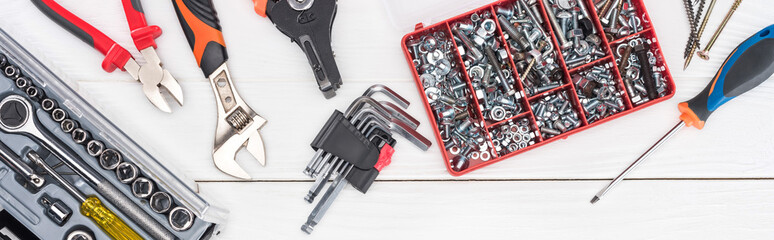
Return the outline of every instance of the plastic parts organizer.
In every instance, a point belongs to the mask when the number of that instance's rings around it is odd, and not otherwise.
[[[194,191],[196,185],[192,181],[184,182],[181,175],[176,175],[109,121],[77,92],[77,83],[61,78],[20,45],[17,41],[0,29],[0,54],[5,57],[1,65],[7,65],[0,77],[0,98],[4,99],[10,96],[21,96],[34,104],[37,121],[73,154],[74,159],[79,159],[84,169],[92,169],[107,184],[115,186],[129,203],[137,206],[178,239],[209,239],[218,234],[228,215],[227,210],[213,204],[202,195]],[[80,203],[51,178],[45,176],[46,184],[39,188],[30,187],[11,167],[0,161],[0,227],[11,217],[29,233],[22,239],[65,239],[68,234],[77,230],[88,232],[96,239],[110,239],[93,222],[79,212]],[[122,163],[135,165],[133,179],[138,180],[143,177],[156,187],[150,187],[154,193],[166,192],[169,199],[159,203],[167,205],[166,209],[152,208],[150,197],[134,195],[130,185],[117,177],[117,170],[107,170],[84,144],[78,144],[64,129],[65,124],[60,124],[31,95],[40,96],[42,92],[47,100],[54,100],[65,117],[77,128],[88,131],[87,138],[101,141],[106,152],[110,149],[119,154]],[[0,131],[0,138],[9,150],[23,158],[27,152],[34,151],[40,153],[44,160],[50,164],[57,163],[56,157],[39,142],[29,137]],[[40,203],[50,202],[54,204],[63,204],[72,211],[68,218],[58,224],[47,215],[47,208]],[[135,222],[103,196],[99,196],[103,203],[145,239],[154,239],[151,235],[141,230]],[[61,167],[62,175],[81,192],[90,195],[98,195],[97,191],[84,180]],[[177,217],[185,217],[185,225],[176,230],[171,226],[173,209],[186,209]],[[41,91],[31,94],[32,85]],[[19,83],[24,83],[27,90],[23,92]],[[14,75],[15,82],[7,75]],[[27,81],[20,81],[22,75]],[[9,67],[13,69],[10,74]]]
[[[451,175],[459,176],[580,132],[671,98],[674,93],[675,86],[648,14],[642,0],[613,0],[608,14],[599,17],[595,0],[580,0],[576,6],[588,12],[578,11],[576,17],[589,19],[579,23],[589,31],[598,37],[584,40],[598,41],[598,48],[592,52],[576,53],[572,48],[564,50],[556,32],[564,30],[555,28],[547,11],[554,11],[560,27],[568,20],[567,1],[539,0],[502,0],[425,27],[423,23],[416,24],[415,31],[404,36],[401,44],[424,104],[448,170]],[[508,75],[492,74],[498,83],[493,88],[511,88],[513,92],[506,108],[494,111],[481,98],[492,93],[482,80],[481,68],[474,65],[475,56],[460,37],[459,29],[475,38],[468,44],[479,45],[485,41],[506,50],[488,54],[481,48],[478,54],[500,58],[502,71]],[[525,21],[527,11],[531,11],[553,47],[540,53],[519,51],[519,39],[509,34],[502,24],[506,22],[520,29],[534,29],[536,24]],[[537,68],[527,63],[536,56],[553,56],[556,69],[552,72],[558,81],[538,89],[530,74],[534,75]],[[618,105],[593,102],[593,96],[620,98]],[[531,41],[542,34],[526,31],[523,35]],[[488,39],[474,39],[487,35],[477,31],[491,31]],[[576,34],[567,32],[567,41],[573,42]],[[644,69],[640,59],[647,61],[653,67]],[[615,18],[619,27],[610,28],[610,20]],[[651,77],[655,85],[645,86],[646,79]],[[512,79],[504,87],[500,78]],[[513,11],[522,11],[522,16],[513,17]],[[658,89],[656,94],[648,96],[649,89]],[[496,29],[480,25],[493,23]],[[610,81],[601,81],[596,77],[601,75]],[[596,92],[598,88],[606,88],[605,93]],[[396,9],[395,4],[388,4],[388,8]],[[455,72],[461,73],[454,79]],[[534,7],[527,5],[533,1]]]

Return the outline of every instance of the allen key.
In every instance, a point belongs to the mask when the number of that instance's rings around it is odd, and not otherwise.
[[[370,88],[360,97],[354,100],[344,113],[336,112],[328,121],[318,137],[313,141],[312,146],[317,149],[312,160],[308,163],[304,172],[315,180],[305,197],[305,201],[312,203],[331,178],[335,178],[300,229],[310,234],[330,207],[337,196],[347,185],[351,184],[360,192],[365,193],[384,167],[389,165],[395,142],[394,133],[403,136],[422,150],[427,150],[432,143],[416,131],[419,121],[412,117],[404,111],[401,106],[408,106],[408,102],[391,96],[399,96],[388,88],[381,85],[375,85]],[[397,102],[377,101],[369,96],[379,92],[383,92]],[[346,148],[357,148],[352,152],[348,152]],[[346,144],[344,151],[340,148],[342,144]],[[330,152],[326,151],[326,147],[330,147]],[[349,131],[354,134],[345,133]],[[347,146],[351,144],[358,146]]]
[[[410,103],[404,98],[400,95],[395,92],[391,89],[385,86],[380,84],[376,84],[368,88],[363,95],[364,96],[372,97],[375,93],[382,93],[387,96],[400,105],[404,109],[409,107]]]
[[[332,172],[339,168],[343,160],[337,157],[336,157],[330,162],[327,161],[334,155],[329,153],[325,153],[325,158],[322,162],[323,170],[324,175],[318,176],[319,170],[314,173],[316,180],[305,198],[306,202],[312,203],[324,186],[332,174]],[[385,122],[387,121],[373,111],[371,112],[373,113],[364,115],[364,119],[355,118],[351,119],[361,123],[356,127],[362,133],[366,128],[362,127],[373,125],[374,128],[379,128],[388,133],[389,128]],[[337,166],[333,168],[326,168],[333,165]],[[361,112],[366,110],[369,108],[364,108]],[[364,133],[367,137],[369,135]]]
[[[347,119],[351,119],[352,115],[356,112],[360,110],[365,104],[368,104],[375,107],[379,114],[383,116],[390,116],[391,114],[387,109],[378,102],[372,98],[365,96],[361,96],[356,99],[349,107],[347,111],[344,115]],[[312,170],[320,166],[322,158],[324,150],[318,149],[314,156],[319,156],[312,159],[311,162]],[[308,172],[304,172],[307,176],[313,177],[312,172]]]

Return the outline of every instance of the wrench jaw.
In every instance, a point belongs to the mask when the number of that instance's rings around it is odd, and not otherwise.
[[[226,63],[224,63],[209,77],[216,99],[218,115],[214,145],[213,158],[216,167],[223,172],[238,178],[247,179],[251,178],[236,162],[236,155],[242,148],[246,148],[246,150],[264,166],[266,162],[264,146],[259,130],[265,125],[267,121],[261,117],[247,105],[233,86]]]
[[[251,179],[250,175],[241,168],[236,162],[236,154],[242,147],[242,145],[237,146],[234,148],[232,143],[231,145],[227,144],[227,145],[217,148],[213,151],[213,155],[214,163],[219,170],[227,174],[238,178],[245,179]]]
[[[266,165],[265,153],[265,149],[263,141],[260,133],[256,131],[249,138],[245,147],[248,152],[256,158],[261,165],[264,166]]]
[[[213,153],[213,159],[217,168],[223,172],[238,178],[247,179],[251,178],[236,162],[236,154],[243,148],[247,148],[245,149],[265,167],[265,152],[263,142],[259,130],[267,121],[259,116],[254,116],[251,124],[246,127],[241,132],[233,128],[224,118],[220,118],[217,129],[216,140]]]

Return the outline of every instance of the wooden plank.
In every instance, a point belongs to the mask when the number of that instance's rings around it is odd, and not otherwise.
[[[333,30],[334,46],[345,83],[337,98],[324,102],[314,83],[303,54],[267,21],[253,13],[249,2],[242,4],[216,1],[231,54],[230,66],[242,94],[269,122],[263,131],[267,148],[269,167],[261,168],[245,154],[239,155],[240,163],[258,180],[305,180],[300,171],[311,156],[308,144],[334,108],[342,109],[368,86],[375,83],[389,84],[413,102],[410,112],[423,122],[419,131],[432,139],[432,131],[399,46],[399,39],[404,33],[391,25],[380,1],[341,1],[336,26]],[[103,57],[42,15],[29,1],[11,1],[0,8],[0,26],[72,80],[80,81],[83,92],[100,105],[108,117],[167,162],[193,178],[200,180],[233,180],[215,169],[209,158],[213,137],[215,113],[210,87],[195,65],[169,1],[143,1],[149,22],[160,25],[166,32],[159,40],[159,53],[170,71],[182,81],[187,100],[186,106],[169,115],[160,113],[147,103],[136,84],[124,73],[104,73],[99,66]],[[761,1],[748,1],[743,4],[713,51],[713,60],[709,62],[698,61],[686,72],[680,71],[682,50],[687,36],[683,10],[680,1],[648,1],[647,5],[678,86],[678,92],[674,99],[564,140],[524,154],[460,178],[452,178],[446,171],[436,144],[425,154],[403,141],[400,144],[393,164],[380,179],[586,179],[610,178],[620,171],[675,123],[677,115],[674,105],[689,98],[701,90],[721,63],[722,59],[736,44],[774,19],[774,15],[768,14],[774,7]],[[638,178],[749,178],[772,177],[774,152],[771,148],[774,138],[769,136],[774,127],[768,121],[774,114],[766,104],[772,100],[774,84],[770,82],[731,103],[715,115],[704,131],[685,130],[631,175]],[[60,3],[104,31],[124,46],[133,49],[119,1],[80,0],[61,0]],[[709,36],[732,0],[719,0],[708,29]]]
[[[411,76],[400,48],[400,38],[408,32],[397,29],[391,24],[382,2],[378,0],[339,1],[339,9],[332,35],[336,58],[345,82],[366,81],[409,81]],[[276,80],[311,81],[313,76],[300,49],[286,37],[278,32],[270,22],[254,13],[251,2],[215,1],[229,50],[231,69],[235,77],[244,81],[271,81]],[[709,77],[713,75],[725,56],[740,42],[763,27],[774,21],[774,6],[763,0],[750,0],[742,4],[713,50],[711,62],[696,61],[687,72],[681,71],[683,50],[688,36],[688,27],[681,1],[645,1],[656,28],[669,65],[677,79],[684,77]],[[101,56],[40,13],[29,1],[10,1],[4,5],[0,12],[3,17],[0,27],[21,40],[23,45],[39,53],[72,78],[81,81],[130,81],[129,75],[104,73],[100,68]],[[166,32],[157,41],[159,54],[166,67],[179,79],[186,81],[204,81],[196,66],[170,1],[143,1],[149,23],[159,25]],[[102,30],[109,36],[128,49],[135,51],[128,30],[121,6],[119,1],[84,0],[59,0],[61,4]],[[703,42],[707,41],[731,4],[733,0],[720,0],[710,21]]]
[[[589,199],[605,183],[600,181],[565,182],[561,181],[540,181],[536,182],[377,182],[368,194],[364,195],[349,187],[343,191],[311,236],[306,236],[299,229],[314,206],[304,203],[303,198],[310,183],[202,183],[202,192],[211,196],[223,196],[216,199],[231,209],[230,219],[220,235],[224,239],[244,239],[246,235],[269,239],[533,239],[632,239],[771,239],[774,235],[771,216],[774,212],[774,181],[625,181],[605,199],[594,205],[589,204]]]
[[[684,79],[681,83],[682,89],[674,99],[644,110],[504,161],[460,178],[453,178],[446,171],[429,123],[413,83],[398,83],[389,85],[413,102],[408,111],[422,122],[419,131],[435,143],[426,154],[406,141],[399,139],[393,164],[385,170],[379,179],[542,179],[611,178],[624,168],[678,121],[676,107],[679,99],[688,99],[706,84],[704,79]],[[771,147],[774,140],[770,134],[774,129],[767,119],[774,119],[774,111],[766,111],[769,102],[774,101],[774,82],[769,82],[747,96],[738,98],[717,112],[704,131],[686,128],[630,176],[639,178],[748,177],[773,177],[774,165],[770,164],[774,151]],[[188,101],[186,106],[170,115],[154,111],[133,83],[83,83],[83,90],[101,105],[106,115],[134,138],[190,177],[199,180],[234,180],[228,176],[219,172],[211,163],[210,154],[215,125],[215,112],[211,91],[207,83],[184,83]],[[241,165],[255,178],[261,180],[300,180],[307,179],[300,173],[313,154],[308,145],[335,108],[342,110],[371,83],[351,83],[340,92],[340,96],[328,102],[329,107],[321,107],[305,98],[288,98],[286,92],[296,92],[301,96],[316,96],[318,90],[306,82],[237,82],[244,96],[269,122],[262,130],[267,151],[268,167],[262,168],[246,154],[239,155]]]

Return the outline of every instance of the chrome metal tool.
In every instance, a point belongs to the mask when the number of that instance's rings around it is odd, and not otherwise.
[[[259,131],[267,121],[256,113],[251,107],[247,105],[237,91],[227,66],[228,56],[216,11],[211,0],[172,0],[179,20],[185,33],[197,61],[205,76],[209,78],[211,85],[216,97],[218,116],[214,146],[213,159],[217,168],[225,173],[238,178],[250,179],[249,174],[237,164],[235,159],[237,152],[244,148],[261,164],[265,166],[266,162],[263,141]]]
[[[122,0],[126,17],[128,21],[132,37],[136,47],[143,56],[146,62],[142,65],[138,64],[129,52],[99,30],[66,9],[53,0],[31,0],[49,18],[73,34],[105,55],[105,59],[102,64],[102,68],[107,72],[112,72],[117,68],[127,72],[136,80],[143,84],[143,92],[151,103],[162,111],[168,113],[172,111],[166,100],[161,93],[162,88],[167,90],[171,96],[181,106],[185,103],[182,89],[178,82],[162,65],[160,58],[155,50],[157,46],[154,40],[162,34],[161,28],[157,26],[148,26],[139,0]]]
[[[38,142],[43,147],[51,152],[78,175],[83,179],[110,203],[118,208],[142,229],[156,239],[176,239],[176,237],[146,212],[133,202],[118,189],[91,168],[85,165],[84,161],[61,143],[47,130],[43,127],[37,118],[32,105],[28,100],[19,95],[9,95],[0,101],[0,131],[10,134],[16,134],[28,137]]]

